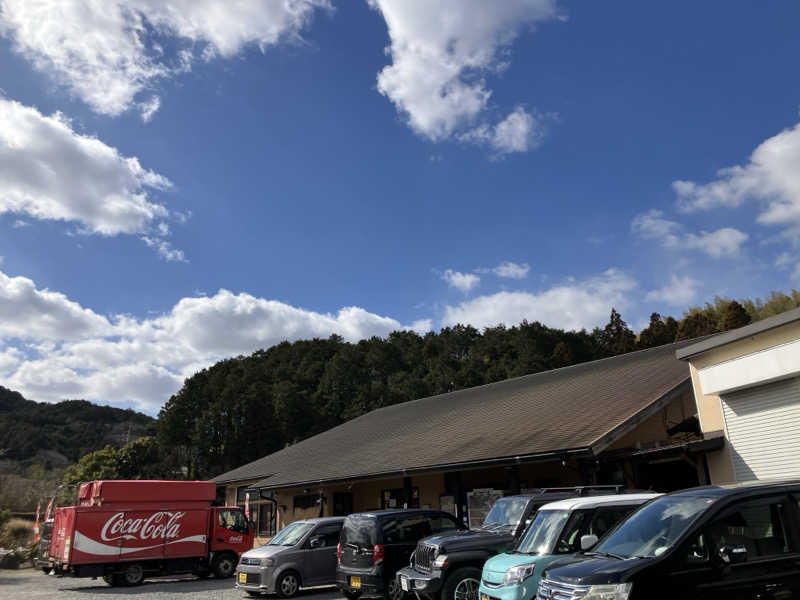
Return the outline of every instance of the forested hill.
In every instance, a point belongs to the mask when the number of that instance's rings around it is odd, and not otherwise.
[[[790,295],[775,291],[764,301],[718,299],[701,307],[690,308],[680,320],[653,313],[649,324],[636,335],[614,309],[606,326],[589,331],[565,331],[528,321],[512,327],[498,326],[479,331],[475,327],[459,325],[420,335],[411,331],[397,331],[388,336],[349,343],[339,337],[285,342],[249,355],[224,360],[187,378],[182,388],[163,407],[158,418],[158,442],[193,477],[210,477],[244,464],[372,410],[397,403],[515,377],[733,329],[800,305],[800,292],[793,290]]]
[[[46,467],[54,467],[76,462],[84,454],[102,448],[108,444],[118,447],[130,440],[155,433],[155,419],[129,409],[125,410],[108,406],[99,406],[83,400],[68,400],[54,404],[34,402],[26,399],[19,393],[0,386],[0,458],[16,461],[27,461],[32,459]]]

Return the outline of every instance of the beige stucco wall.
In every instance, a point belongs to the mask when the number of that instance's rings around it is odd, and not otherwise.
[[[669,441],[668,428],[681,422],[697,413],[697,409],[692,391],[688,390],[650,417],[641,423],[633,430],[609,446],[606,450],[615,450],[625,448],[641,447],[652,442],[664,442]]]
[[[716,394],[704,394],[701,388],[698,370],[773,347],[800,339],[800,322],[796,322],[746,338],[719,348],[713,349],[689,359],[691,377],[701,428],[703,433],[724,430],[724,421],[720,397]],[[726,445],[721,451],[709,453],[707,457],[712,483],[717,484],[734,482],[734,475],[730,453]]]

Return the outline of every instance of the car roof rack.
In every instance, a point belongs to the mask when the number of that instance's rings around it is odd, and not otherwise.
[[[533,493],[545,493],[564,492],[573,493],[578,497],[604,494],[615,494],[628,493],[634,490],[629,490],[623,485],[587,485],[585,486],[553,487],[534,488]]]

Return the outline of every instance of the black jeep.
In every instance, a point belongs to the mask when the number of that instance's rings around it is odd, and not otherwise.
[[[484,562],[493,556],[512,548],[525,531],[539,507],[558,500],[584,495],[603,493],[619,493],[620,486],[597,486],[591,487],[541,489],[533,493],[501,497],[495,502],[480,528],[467,531],[451,531],[427,537],[419,541],[411,559],[410,565],[397,572],[397,582],[403,591],[414,593],[431,600],[453,600],[477,600],[477,591]]]

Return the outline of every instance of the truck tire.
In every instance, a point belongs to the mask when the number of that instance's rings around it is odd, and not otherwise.
[[[211,569],[216,578],[223,579],[231,577],[236,569],[237,561],[235,555],[226,552],[216,556],[212,562]]]
[[[300,577],[295,571],[286,571],[278,579],[276,587],[276,591],[281,598],[292,598],[297,594],[300,588]]]
[[[109,586],[116,587],[122,585],[121,575],[117,574],[108,574],[103,575],[103,579]]]
[[[132,563],[127,565],[120,577],[124,586],[136,586],[141,584],[144,579],[144,570],[141,564],[136,563]]]
[[[478,600],[478,588],[480,584],[481,570],[475,567],[463,567],[454,571],[446,580],[442,588],[441,600]]]

